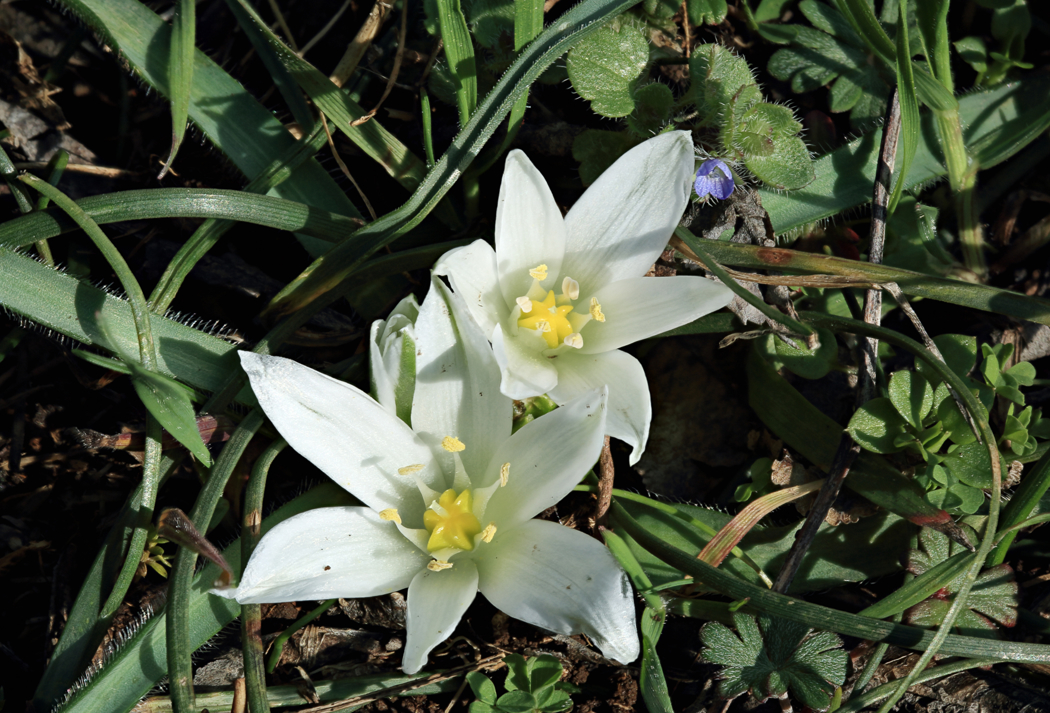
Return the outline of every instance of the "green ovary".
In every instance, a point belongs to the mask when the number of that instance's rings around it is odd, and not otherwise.
[[[566,316],[574,309],[571,305],[557,306],[554,291],[550,290],[543,301],[534,301],[530,312],[522,316],[518,321],[519,327],[532,330],[539,329],[549,348],[557,348],[574,330]]]
[[[473,513],[473,496],[468,488],[458,494],[451,488],[440,494],[437,504],[445,514],[433,509],[428,509],[424,514],[424,525],[430,536],[427,546],[428,550],[433,553],[450,547],[463,550],[472,550],[474,546],[474,537],[482,532],[482,528],[477,518]]]

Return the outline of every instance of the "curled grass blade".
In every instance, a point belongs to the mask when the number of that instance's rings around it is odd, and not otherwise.
[[[906,14],[906,4],[899,7],[899,16],[896,49],[896,64],[898,91],[901,112],[900,127],[900,158],[896,181],[887,206],[888,214],[892,214],[903,191],[903,186],[919,144],[921,120],[915,85]]]

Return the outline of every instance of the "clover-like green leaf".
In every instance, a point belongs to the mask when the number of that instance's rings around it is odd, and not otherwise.
[[[975,488],[988,489],[992,488],[992,478],[990,456],[986,445],[976,442],[960,445],[943,458],[941,462],[960,481]]]
[[[876,398],[867,402],[855,412],[846,428],[852,438],[863,448],[872,452],[884,454],[900,451],[903,446],[896,445],[896,439],[907,433],[907,423],[890,400],[886,398]]]
[[[511,690],[499,697],[496,703],[496,708],[505,713],[532,713],[537,707],[537,703],[535,698],[532,693],[522,690]]]
[[[476,698],[480,701],[490,704],[495,704],[497,697],[497,691],[494,683],[486,676],[478,671],[471,671],[466,676],[467,681]]]
[[[921,429],[923,421],[929,413],[933,405],[934,392],[929,383],[919,374],[906,371],[898,371],[891,376],[889,387],[889,398],[897,410],[906,421],[916,429]]]
[[[1018,587],[1014,577],[1014,571],[1007,565],[999,565],[982,571],[974,584],[966,601],[966,610],[957,618],[955,626],[961,633],[978,636],[994,636],[996,628],[994,621],[1009,628],[1016,624]],[[962,545],[950,541],[946,535],[929,528],[923,528],[919,535],[920,549],[908,552],[907,570],[918,576],[949,557],[965,550]],[[965,578],[965,573],[961,573],[930,598],[909,609],[905,615],[907,621],[912,624],[931,627],[938,626],[943,620]]]
[[[758,623],[748,614],[734,613],[733,619],[737,634],[721,623],[710,622],[701,629],[701,639],[705,646],[701,656],[705,661],[722,665],[718,693],[724,698],[731,699],[747,692],[760,701],[790,693],[792,697],[804,705],[817,710],[825,710],[830,707],[833,692],[845,679],[848,655],[841,648],[839,637],[827,632],[812,632],[805,624],[762,616]]]
[[[587,37],[568,53],[566,64],[569,78],[575,91],[582,97],[590,101],[592,110],[603,116],[614,118],[623,117],[631,113],[635,106],[632,91],[649,60],[649,45],[642,25],[628,16],[621,16]]]

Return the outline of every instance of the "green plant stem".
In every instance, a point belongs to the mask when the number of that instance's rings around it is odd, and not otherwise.
[[[121,605],[138,569],[148,536],[149,525],[152,521],[160,479],[162,452],[162,429],[156,418],[150,413],[147,417],[147,426],[139,505],[135,516],[136,522],[120,573],[101,611],[100,618],[107,621],[115,614]]]
[[[33,210],[33,206],[27,194],[26,189],[17,182],[19,177],[17,170],[4,149],[0,146],[0,174],[10,189],[16,201],[17,206],[20,212],[24,214],[29,213]]]
[[[148,308],[144,294],[140,286],[123,257],[110,240],[93,220],[73,201],[55,187],[31,174],[22,174],[19,179],[50,199],[81,227],[94,243],[114,271],[124,290],[130,303],[136,329],[140,360],[143,367],[151,371],[156,371],[156,362]]]
[[[278,636],[274,641],[272,650],[267,665],[267,671],[271,673],[274,671],[280,659],[284,646],[294,633],[307,625],[317,618],[335,604],[337,600],[333,598],[325,601],[295,622]]]
[[[998,658],[970,658],[934,667],[917,674],[911,684],[924,683],[975,668],[989,666],[1003,661]],[[874,704],[892,694],[897,681],[892,681],[851,699],[836,711],[836,713],[856,713]]]
[[[261,638],[261,607],[257,604],[242,605],[241,627],[242,631],[245,677],[248,701],[252,713],[268,713],[269,707],[265,681],[266,667]],[[242,562],[246,565],[261,537],[260,532],[265,486],[269,469],[277,455],[288,445],[283,439],[278,439],[267,447],[254,464],[249,482],[245,492],[243,509],[244,515],[241,538]]]
[[[936,112],[936,123],[941,143],[950,186],[955,196],[957,222],[964,264],[980,278],[987,276],[987,267],[983,251],[983,238],[974,196],[978,166],[972,165],[963,138],[959,112],[957,108],[952,110]]]
[[[197,556],[196,552],[180,546],[169,580],[166,621],[168,672],[174,709],[179,713],[193,712],[192,664],[191,657],[193,650],[190,640],[189,606],[192,594],[191,587]],[[204,528],[210,522],[229,477],[251,439],[263,422],[263,411],[256,407],[238,426],[208,474],[207,480],[191,512],[190,521]]]
[[[60,148],[48,162],[47,171],[47,181],[53,186],[57,186],[64,172],[69,160],[69,152]],[[53,267],[55,263],[46,239],[36,241],[36,249],[39,256],[47,265]],[[35,206],[36,211],[46,210],[50,201],[45,195],[40,195]]]

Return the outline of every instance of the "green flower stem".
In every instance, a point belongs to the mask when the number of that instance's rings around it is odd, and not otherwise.
[[[81,227],[92,240],[114,271],[129,299],[136,329],[140,360],[144,368],[151,371],[156,369],[154,348],[149,318],[149,311],[141,288],[123,257],[113,244],[94,221],[72,200],[56,188],[45,181],[30,174],[22,174],[19,179],[50,199]]]
[[[154,416],[150,413],[147,417],[146,436],[141,488],[137,511],[134,516],[137,521],[126,554],[120,573],[101,611],[100,617],[103,621],[110,619],[123,603],[123,599],[131,585],[140,563],[141,554],[144,550],[148,536],[149,525],[152,521],[160,479],[162,454],[162,428]]]
[[[241,625],[246,686],[250,710],[254,713],[268,713],[269,709],[265,678],[265,661],[261,637],[261,607],[257,604],[242,605]],[[288,445],[285,440],[279,439],[268,446],[255,463],[245,492],[243,509],[244,515],[241,539],[242,561],[246,565],[261,537],[262,508],[268,471],[277,455]]]
[[[173,705],[177,713],[189,713],[193,710],[192,665],[191,657],[193,650],[190,640],[189,606],[192,596],[191,586],[198,554],[186,548],[179,548],[169,580],[166,623],[168,670]],[[242,421],[225,446],[213,467],[190,515],[190,521],[203,527],[210,522],[230,475],[251,439],[263,422],[263,411],[257,407]]]
[[[979,167],[970,160],[963,138],[958,108],[952,110],[936,112],[936,123],[941,143],[950,186],[955,196],[957,219],[964,264],[980,278],[987,276],[987,267],[983,251],[983,238],[975,203],[976,173]]]
[[[296,621],[276,638],[273,643],[273,647],[267,665],[267,671],[272,673],[276,667],[280,659],[285,643],[299,630],[313,621],[335,604],[337,600],[333,598],[325,601],[307,614]]]

